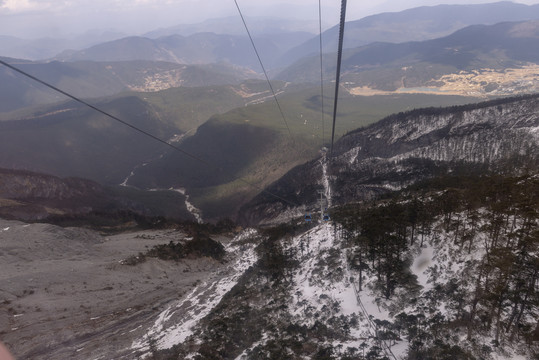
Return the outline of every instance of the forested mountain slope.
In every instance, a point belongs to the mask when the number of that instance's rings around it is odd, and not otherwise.
[[[406,189],[380,201],[364,204],[349,204],[332,210],[332,222],[311,227],[302,220],[259,232],[250,231],[235,239],[235,245],[245,248],[245,260],[252,266],[238,268],[241,275],[211,284],[218,292],[210,297],[204,296],[209,284],[202,284],[191,293],[163,311],[147,334],[133,344],[134,353],[152,353],[155,359],[176,359],[181,358],[214,359],[306,358],[319,359],[490,359],[513,358],[532,359],[537,352],[539,305],[537,294],[539,230],[539,184],[537,175],[519,176],[442,176]]]
[[[174,191],[155,191],[151,193],[135,189],[108,186],[104,186],[92,181],[79,178],[61,178],[50,175],[20,170],[0,169],[0,217],[6,219],[14,219],[26,221],[45,221],[71,225],[80,225],[101,227],[123,225],[128,222],[134,220],[141,225],[150,222],[159,216],[195,220],[184,204],[186,199],[184,195]]]
[[[308,209],[317,207],[317,189],[323,188],[334,204],[371,199],[377,195],[435,175],[455,171],[471,172],[496,171],[519,172],[528,168],[537,168],[539,156],[539,118],[538,113],[539,95],[532,95],[518,98],[506,99],[458,107],[422,109],[390,116],[368,127],[351,132],[340,139],[335,145],[334,152],[327,163],[324,157],[295,168],[268,188],[270,192],[296,203],[304,205]],[[289,205],[263,193],[243,208],[240,218],[249,224],[279,216],[292,210],[300,215],[306,208],[290,209]],[[328,174],[326,178],[322,176],[324,172]]]

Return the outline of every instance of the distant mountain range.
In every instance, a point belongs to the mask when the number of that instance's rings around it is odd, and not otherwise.
[[[181,26],[149,33],[144,37],[128,37],[96,45],[86,49],[76,51],[68,50],[54,58],[63,61],[78,61],[82,60],[103,61],[118,61],[141,60],[164,61],[191,64],[210,63],[224,61],[260,72],[260,66],[245,32],[237,28],[240,24],[232,18],[224,18],[188,26]],[[370,44],[381,42],[396,44],[440,38],[471,25],[490,25],[501,22],[534,20],[539,18],[539,5],[530,6],[508,2],[471,5],[443,5],[416,8],[396,13],[386,13],[370,16],[359,20],[347,22],[345,33],[345,48],[351,49]],[[265,66],[269,69],[282,68],[319,51],[319,38],[308,31],[301,31],[300,26],[291,26],[289,21],[277,21],[273,19],[260,19],[253,27],[257,49]],[[323,32],[323,51],[327,53],[336,52],[337,26]],[[312,26],[304,25],[311,30]]]
[[[174,36],[185,37],[188,43],[193,35],[210,33],[221,35],[220,40],[227,44],[227,37],[231,37],[235,41],[238,36],[244,42],[247,36],[244,26],[239,17],[225,17],[227,18],[211,19],[195,24],[184,24],[173,27],[158,29],[139,36],[129,36],[125,34],[109,31],[93,31],[71,38],[61,39],[57,38],[24,39],[11,36],[0,35],[0,56],[32,60],[43,60],[52,59],[73,61],[73,59],[115,61],[119,55],[111,53],[111,47],[121,46],[123,50],[129,52],[121,59],[126,60],[156,60],[154,53],[145,55],[143,51],[137,52],[129,48],[134,45],[142,45],[129,40],[90,50],[90,54],[79,52],[85,49],[122,39],[141,38],[152,40]],[[270,51],[268,55],[277,56],[313,37],[319,30],[318,21],[308,21],[272,18],[266,17],[256,17],[248,19],[250,33],[264,46],[264,42],[272,42],[279,53],[275,54]],[[174,57],[190,59],[185,54],[180,56],[176,55],[164,58],[164,54],[160,54],[160,58],[167,61],[177,61]],[[209,62],[203,58],[194,58],[193,63]],[[172,45],[156,42],[155,47],[166,47]],[[177,49],[173,46],[169,51],[176,52],[187,49]],[[201,40],[200,36],[191,39],[194,42]],[[190,56],[195,57],[196,53]]]
[[[183,86],[190,87],[229,84],[237,84],[246,79],[256,77],[252,71],[224,64],[190,65],[153,61],[98,62],[92,61],[58,62],[33,62],[22,60],[4,58],[4,60],[37,77],[78,97],[89,98],[114,95],[123,91],[154,91]],[[16,110],[25,107],[51,103],[66,100],[63,96],[51,90],[4,67],[0,68],[0,113]]]
[[[162,37],[173,35],[189,36],[198,33],[202,33],[211,32],[217,34],[223,34],[239,36],[246,36],[246,29],[238,16],[222,18],[209,19],[199,23],[191,24],[181,24],[176,26],[154,30],[143,35],[144,37],[156,39]],[[293,20],[280,18],[258,17],[248,17],[247,21],[250,33],[255,36],[272,36],[280,34],[284,35],[292,33],[305,33],[307,37],[319,33],[319,23],[315,20],[305,20],[297,19]]]
[[[242,59],[252,54],[252,49],[245,45],[246,33],[242,23],[236,16],[209,20],[194,24],[183,24],[173,27],[154,30],[143,35],[126,37],[114,32],[90,33],[71,39],[44,39],[28,40],[0,35],[0,56],[29,59],[86,60],[108,61],[143,60],[157,60],[190,63],[205,63],[223,60],[239,65],[258,68],[258,63]],[[346,23],[345,48],[354,48],[376,42],[399,43],[413,41],[421,41],[446,36],[467,26],[480,24],[487,25],[508,21],[522,21],[539,19],[539,5],[525,5],[505,1],[489,4],[424,6],[394,13],[382,13]],[[246,19],[251,33],[255,37],[255,41],[261,52],[266,66],[274,68],[285,66],[319,51],[318,25],[317,21],[300,21],[263,17],[255,17]],[[338,28],[334,26],[323,33],[323,52],[334,52],[337,47]],[[196,41],[205,44],[205,50],[196,49]]]
[[[245,35],[232,35],[204,32],[187,36],[173,35],[152,39],[144,37],[129,37],[97,45],[84,50],[76,51],[66,51],[55,57],[56,60],[65,61],[79,61],[83,60],[100,61],[122,61],[141,60],[164,61],[186,64],[202,64],[224,62],[261,71],[259,63],[249,38]],[[267,67],[275,66],[275,61],[288,50],[306,40],[313,35],[303,32],[290,32],[284,34],[262,35],[254,38],[258,52]]]
[[[242,23],[235,16],[151,31],[142,36],[132,36],[119,38],[120,34],[106,33],[81,37],[71,40],[44,39],[34,40],[24,40],[11,37],[0,37],[1,56],[32,59],[51,58],[62,61],[123,61],[140,60],[163,61],[190,64],[212,63],[224,61],[236,65],[249,67],[257,72],[261,70]],[[353,48],[378,42],[401,43],[439,38],[471,25],[490,25],[501,22],[539,19],[539,5],[526,5],[507,2],[487,4],[463,5],[443,5],[416,8],[394,13],[382,13],[346,23],[345,48]],[[273,70],[284,67],[319,51],[318,25],[311,21],[296,21],[257,17],[248,20],[249,27],[265,66]],[[335,53],[338,28],[334,26],[323,33],[323,52]]]
[[[188,25],[151,32],[142,37],[129,37],[97,45],[84,50],[63,52],[55,58],[64,61],[86,60],[101,61],[153,60],[185,63],[207,63],[223,61],[260,71],[260,67],[244,30],[236,18],[224,18],[193,25]],[[416,8],[396,13],[386,13],[370,16],[359,20],[347,22],[346,29],[345,48],[352,48],[378,42],[399,43],[432,39],[448,35],[467,26],[482,24],[489,25],[505,21],[521,21],[539,19],[539,5],[530,6],[508,2],[471,5],[442,5]],[[298,23],[293,27],[288,20],[262,19],[253,22],[252,32],[255,36],[255,42],[265,66],[269,68],[280,68],[319,51],[319,37],[312,34],[312,24],[303,24],[308,31],[302,30]],[[323,32],[323,52],[336,52],[337,26]]]
[[[40,60],[49,59],[61,52],[67,49],[74,49],[79,50],[101,43],[122,38],[127,34],[111,31],[91,31],[84,34],[71,38],[51,38],[23,39],[11,36],[0,35],[0,56],[32,60]]]
[[[506,22],[493,25],[475,25],[467,27],[445,37],[431,40],[400,43],[396,44],[379,42],[348,50],[344,53],[342,69],[343,80],[351,83],[347,87],[367,87],[380,90],[394,91],[398,89],[425,86],[439,86],[443,84],[435,81],[444,75],[458,74],[462,71],[483,71],[488,69],[503,72],[508,68],[520,68],[530,63],[539,64],[539,53],[535,49],[539,48],[539,20],[523,22]],[[275,77],[279,79],[294,82],[320,81],[319,58],[315,56],[298,61]],[[498,84],[494,78],[481,84],[485,94],[499,88]],[[334,61],[325,66],[326,77],[334,76]],[[532,71],[527,78],[522,77],[521,80],[530,82],[532,92],[536,77]],[[513,85],[511,91],[516,91]]]
[[[539,55],[535,50],[539,45],[539,20],[523,22],[508,22],[491,25],[472,25],[443,38],[394,44],[378,42],[345,51],[343,62],[343,79],[349,89],[365,87],[371,89],[385,91],[430,86],[439,87],[449,82],[459,83],[467,79],[442,79],[443,76],[467,72],[490,70],[499,71],[498,78],[478,79],[467,93],[450,88],[440,90],[449,94],[470,95],[507,95],[515,91],[532,92],[539,88],[534,72],[518,74],[511,79],[506,79],[506,68],[518,68],[539,62]],[[249,41],[243,37],[200,33],[189,37],[175,35],[154,40],[140,37],[131,37],[99,45],[80,52],[65,53],[62,59],[75,62],[35,64],[23,61],[17,62],[56,84],[62,79],[62,85],[83,97],[114,94],[124,90],[152,91],[175,86],[198,86],[231,83],[235,83],[257,75],[250,68],[260,72],[260,66]],[[5,68],[0,74],[10,86],[1,89],[5,92],[0,109],[6,111],[38,103],[45,103],[58,100],[57,95],[45,92],[29,81],[10,76]],[[275,75],[276,79],[297,83],[319,82],[319,56],[313,56],[302,59]],[[274,40],[259,41],[259,52],[267,65],[275,61],[283,49],[278,49]],[[335,59],[333,54],[325,57],[324,67],[326,79],[334,76]],[[179,66],[174,63],[209,63],[222,62],[218,65],[192,67]],[[226,63],[240,65],[246,69],[232,66]],[[143,61],[131,62],[138,58],[148,59]],[[154,64],[149,63],[157,60],[162,61]],[[289,43],[294,41],[289,37]]]
[[[539,53],[534,50],[539,43],[539,20],[523,22],[506,22],[493,25],[472,25],[456,32],[446,37],[420,42],[410,42],[398,44],[376,43],[357,49],[348,51],[344,63],[347,70],[371,66],[400,65],[422,62],[451,66],[459,70],[469,70],[483,68],[506,68],[522,62],[539,62]]]
[[[458,30],[471,25],[492,25],[500,22],[515,21],[522,21],[539,19],[539,5],[525,5],[504,1],[495,3],[466,5],[443,5],[419,7],[399,12],[377,14],[354,21],[347,21],[345,28],[345,48],[353,48],[377,42],[401,43],[413,41],[422,41],[446,36]],[[289,51],[284,57],[290,63],[311,54],[319,52],[319,40],[317,36]],[[338,26],[335,26],[323,33],[323,52],[336,52],[338,37]]]

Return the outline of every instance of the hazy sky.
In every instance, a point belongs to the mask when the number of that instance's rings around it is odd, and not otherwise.
[[[68,37],[94,29],[119,31],[129,34],[141,34],[151,30],[180,24],[195,23],[205,19],[238,15],[234,0],[0,0],[0,35],[9,35],[30,38],[47,36]],[[318,17],[318,0],[237,0],[246,18],[264,15],[285,16],[292,18],[311,19]],[[366,1],[348,0],[347,20],[354,20],[377,13],[388,11],[398,11],[418,6],[446,3],[454,3],[466,4],[495,2],[491,0],[373,0]],[[331,25],[338,23],[340,0],[322,0],[324,23]],[[539,3],[539,0],[520,0],[515,2],[530,4]]]

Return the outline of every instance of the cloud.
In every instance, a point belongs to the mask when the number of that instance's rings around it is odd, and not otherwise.
[[[7,13],[19,13],[35,11],[40,11],[51,8],[51,3],[47,1],[18,0],[2,0],[0,3],[0,10]]]
[[[0,35],[8,35],[33,38],[45,36],[61,36],[79,34],[91,29],[112,29],[132,35],[141,34],[158,28],[198,22],[210,18],[238,16],[237,10],[232,0],[0,0]],[[237,0],[249,22],[254,16],[269,16],[308,19],[318,19],[318,3],[312,0]],[[433,5],[448,1],[442,0],[372,0],[368,2],[348,2],[347,21],[355,20],[382,11],[399,11],[411,6],[425,4]],[[334,24],[338,23],[340,11],[340,1],[323,1],[323,23]],[[539,0],[519,0],[519,2],[538,3]],[[450,2],[468,2],[471,0],[452,0]],[[493,1],[495,0],[473,0],[477,2]]]

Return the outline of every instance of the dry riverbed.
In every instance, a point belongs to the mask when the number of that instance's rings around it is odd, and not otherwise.
[[[143,337],[153,323],[156,315],[172,302],[182,298],[201,282],[227,265],[210,258],[186,259],[179,262],[150,259],[135,266],[123,265],[121,260],[145,251],[155,245],[183,239],[185,235],[179,231],[172,230],[144,231],[107,236],[103,236],[93,231],[76,228],[63,228],[46,224],[28,224],[0,219],[0,338],[18,359],[124,359],[137,358],[130,349],[134,340]],[[225,243],[230,239],[218,238],[221,242]]]

